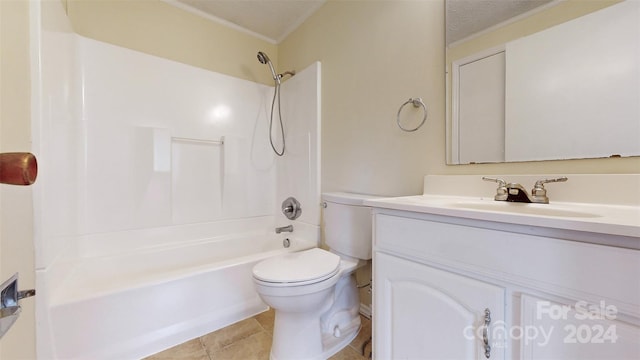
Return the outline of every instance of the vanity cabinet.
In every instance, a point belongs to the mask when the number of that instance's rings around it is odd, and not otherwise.
[[[398,257],[381,253],[376,255],[376,290],[382,297],[375,311],[378,327],[377,339],[384,339],[376,349],[376,359],[419,359],[426,356],[435,359],[485,359],[485,350],[495,359],[503,359],[503,348],[485,348],[482,335],[483,330],[487,329],[491,322],[504,322],[504,288],[449,272],[443,271]]]
[[[374,333],[374,357],[379,359],[640,359],[640,250],[630,249],[571,240],[575,233],[565,231],[398,210],[374,208],[373,303]],[[491,314],[485,323],[485,309]]]

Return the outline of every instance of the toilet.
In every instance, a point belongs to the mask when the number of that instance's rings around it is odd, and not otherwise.
[[[326,359],[338,352],[350,343],[360,331],[359,297],[353,272],[371,258],[372,242],[371,209],[363,205],[363,200],[375,198],[375,196],[349,193],[323,193],[325,241],[329,251],[318,248],[272,257],[255,265],[253,269],[253,278],[256,289],[263,301],[275,310],[275,320],[270,358],[274,360]]]

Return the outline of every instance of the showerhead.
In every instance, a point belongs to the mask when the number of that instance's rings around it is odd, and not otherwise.
[[[257,53],[257,57],[260,63],[265,64],[266,64],[271,61],[270,60],[268,56],[264,53],[265,52],[260,51]]]
[[[280,78],[276,73],[274,68],[269,58],[266,54],[265,52],[260,51],[257,53],[257,57],[260,63],[268,65],[272,74],[272,76],[274,80],[277,84],[280,84]]]

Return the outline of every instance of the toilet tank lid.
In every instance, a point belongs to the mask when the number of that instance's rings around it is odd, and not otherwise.
[[[351,205],[362,206],[364,201],[377,198],[382,198],[385,196],[379,196],[367,194],[363,194],[343,192],[330,192],[324,193],[322,195],[323,200],[325,201],[342,204]]]

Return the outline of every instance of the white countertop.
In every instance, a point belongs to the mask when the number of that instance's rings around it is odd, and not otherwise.
[[[517,203],[502,201],[494,201],[493,198],[439,195],[417,195],[369,200],[363,203],[370,207],[437,215],[521,225],[577,231],[631,237],[640,239],[640,206],[592,204],[569,202],[553,202],[549,204],[539,204]]]

